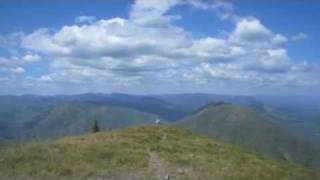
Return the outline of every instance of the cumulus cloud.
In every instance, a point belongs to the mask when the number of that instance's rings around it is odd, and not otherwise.
[[[90,23],[94,21],[95,19],[95,17],[93,16],[79,16],[75,18],[75,22],[78,23]]]
[[[294,37],[293,35],[291,39],[294,41],[298,41],[307,39],[309,36],[305,33],[301,32],[297,34],[294,35]]]
[[[1,77],[1,72],[3,72],[10,75],[17,75],[25,73],[26,70],[25,70],[23,66],[29,64],[31,64],[39,62],[41,59],[41,57],[37,54],[28,53],[24,55],[19,57],[20,56],[1,57],[0,58],[0,75]]]
[[[1,57],[0,58],[0,72],[10,73],[8,74],[13,75],[21,74],[25,72],[24,68],[20,67],[20,65],[19,61],[17,57],[12,57],[9,59]]]
[[[235,42],[242,43],[242,42],[247,43],[259,43],[267,41],[270,39],[272,34],[269,29],[268,29],[263,25],[260,22],[260,21],[255,18],[244,18],[236,24],[236,28],[233,32],[230,37],[230,40]]]
[[[275,34],[275,35],[272,39],[272,41],[271,39],[272,44],[277,45],[281,45],[287,42],[288,40],[286,37],[280,34]]]
[[[239,44],[250,44],[266,46],[280,45],[287,42],[287,38],[284,36],[280,34],[276,34],[274,33],[263,25],[259,20],[253,17],[244,17],[239,20],[236,24],[236,28],[235,29],[231,34],[229,38],[229,41]]]
[[[31,63],[38,62],[42,59],[41,58],[38,54],[33,54],[29,53],[27,54],[22,57],[22,61],[26,63]]]
[[[44,56],[47,60],[47,72],[38,76],[25,78],[26,84],[54,86],[60,87],[67,86],[72,90],[76,87],[87,88],[87,91],[108,89],[117,90],[127,87],[139,89],[148,86],[167,88],[175,86],[179,87],[186,84],[198,85],[211,87],[219,82],[250,83],[257,85],[272,85],[276,84],[285,86],[291,84],[304,86],[307,78],[313,79],[315,70],[307,63],[295,63],[289,56],[287,51],[283,45],[288,41],[287,37],[279,33],[274,32],[268,28],[258,19],[254,17],[242,17],[235,15],[232,11],[233,6],[229,3],[186,0],[137,0],[132,6],[128,18],[117,17],[97,20],[92,17],[81,16],[76,19],[77,24],[65,26],[58,29],[43,28],[22,36],[20,46],[25,53],[16,57],[0,59],[0,65],[4,67],[5,71],[15,74],[21,74],[28,70],[22,67],[29,63],[40,62]],[[226,37],[216,37],[210,36],[197,38],[189,31],[172,23],[184,17],[177,14],[167,14],[170,9],[181,4],[188,4],[204,10],[224,11],[223,14],[229,16],[221,19],[232,19],[234,29],[228,33]],[[312,85],[320,83],[314,80]],[[91,86],[83,86],[90,82]]]
[[[16,74],[21,74],[25,72],[25,70],[21,67],[17,67],[16,68],[12,68],[11,67],[10,72]]]

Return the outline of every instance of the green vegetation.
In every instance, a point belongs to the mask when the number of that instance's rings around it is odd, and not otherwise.
[[[138,124],[145,124],[149,122],[153,122],[158,118],[168,121],[176,121],[189,114],[201,107],[211,102],[222,101],[229,102],[259,109],[260,105],[253,98],[241,96],[228,96],[209,94],[184,94],[150,95],[132,95],[115,93],[113,94],[92,94],[47,96],[26,95],[20,96],[0,96],[0,143],[5,142],[24,141],[36,138],[52,138],[61,137],[67,135],[74,135],[83,134],[91,130],[91,122],[94,117],[98,118],[101,129],[116,129],[130,126]]]
[[[153,123],[158,117],[155,115],[128,108],[118,107],[85,102],[66,102],[60,104],[52,109],[46,114],[42,118],[41,116],[41,121],[38,122],[31,131],[34,134],[38,137],[43,138],[55,138],[64,136],[69,135],[75,135],[84,134],[92,130],[92,119],[99,120],[99,126],[100,130],[105,130],[111,128],[116,129],[138,125],[145,124],[149,124]]]
[[[20,177],[24,178],[29,177],[51,178],[58,179],[82,179],[102,177],[123,177],[137,177],[137,179],[153,179],[157,176],[150,166],[150,155],[155,154],[160,158],[159,163],[173,179],[209,179],[232,180],[302,180],[314,180],[320,177],[314,171],[294,165],[268,159],[246,151],[238,147],[216,141],[200,135],[195,134],[191,131],[162,126],[145,126],[116,131],[106,132],[101,132],[75,137],[68,137],[52,142],[33,143],[2,148],[0,151],[0,177],[4,177],[13,178]],[[179,172],[178,168],[184,170]]]
[[[318,168],[320,165],[320,148],[316,144],[312,144],[305,140],[305,139],[292,134],[286,130],[275,125],[265,114],[259,113],[250,109],[230,104],[223,104],[221,105],[210,105],[200,111],[191,117],[183,121],[178,122],[177,126],[187,128],[192,130],[229,143],[240,145],[252,150],[272,157],[278,159],[310,166]]]
[[[99,124],[98,126],[98,121],[96,119],[93,121],[92,130],[90,130],[94,133],[96,133],[100,131]]]

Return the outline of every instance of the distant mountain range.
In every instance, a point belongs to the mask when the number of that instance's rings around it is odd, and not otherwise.
[[[257,97],[205,94],[175,94],[153,95],[132,95],[115,93],[113,94],[91,94],[44,96],[25,95],[21,96],[0,96],[0,143],[23,142],[35,139],[59,138],[63,136],[84,134],[89,132],[94,120],[98,121],[99,127],[103,130],[111,130],[145,124],[153,124],[158,118],[163,123],[188,128],[194,131],[202,133],[217,139],[242,146],[256,152],[280,159],[301,164],[307,166],[320,167],[320,162],[318,144],[317,133],[320,129],[315,126],[320,124],[320,107],[315,103],[309,105],[299,106],[298,101],[294,101],[288,104],[278,99],[269,99],[265,97]],[[301,126],[305,122],[306,126]]]
[[[151,124],[155,122],[158,118],[156,115],[128,108],[90,103],[78,102],[72,101],[74,102],[69,102],[61,103],[40,116],[39,116],[29,123],[31,128],[29,133],[33,136],[43,138],[61,137],[62,136],[71,135],[84,134],[89,132],[94,120],[98,121],[99,128],[102,130],[108,130],[117,129],[125,127],[134,126],[144,124]]]
[[[244,96],[231,96],[204,94],[151,95],[132,95],[115,93],[113,94],[92,94],[70,95],[44,96],[27,95],[19,96],[0,96],[0,141],[24,139],[27,137],[48,137],[51,135],[54,137],[59,135],[77,134],[89,128],[88,126],[94,118],[100,119],[102,125],[107,125],[105,120],[108,119],[108,115],[92,109],[95,107],[102,109],[107,109],[113,107],[118,110],[123,107],[126,112],[121,114],[128,117],[134,112],[136,117],[144,121],[147,117],[154,116],[148,121],[153,121],[155,116],[165,121],[172,122],[176,121],[191,114],[202,106],[210,102],[223,101],[254,108],[261,109],[262,105],[253,98]],[[110,118],[114,121],[119,121],[117,125],[110,125],[110,128],[125,127],[123,126],[134,124],[135,120],[131,123],[127,123],[128,119],[123,119],[123,116],[113,116]],[[52,132],[41,133],[36,130],[43,131],[41,127],[48,127],[53,124],[57,124],[54,127],[60,130],[51,129]],[[73,122],[68,124],[81,129],[75,130],[67,130],[69,127],[57,122]],[[82,111],[90,111],[92,115],[83,114]],[[136,111],[141,112],[138,116]],[[111,113],[109,110],[105,112]]]

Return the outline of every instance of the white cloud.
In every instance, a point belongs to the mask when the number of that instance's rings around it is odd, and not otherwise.
[[[177,18],[176,16],[164,16],[163,14],[169,10],[172,7],[178,4],[182,3],[182,1],[180,0],[152,0],[154,1],[146,0],[137,0],[134,5],[133,4],[132,10],[130,13],[130,19],[132,22],[141,26],[161,27],[165,27],[170,24],[169,23],[170,20]]]
[[[22,58],[22,60],[26,63],[32,63],[41,61],[41,57],[37,54],[27,53],[29,54],[24,55]]]
[[[78,23],[92,23],[96,18],[93,16],[79,16],[75,18],[75,22]]]
[[[15,67],[17,68],[12,68],[11,67],[10,72],[16,74],[21,74],[25,72],[24,68],[20,67]]]
[[[237,43],[259,43],[267,41],[271,38],[272,34],[269,29],[268,29],[260,23],[260,21],[255,18],[243,18],[236,24],[236,28],[233,32],[230,37],[230,41]]]
[[[7,58],[0,57],[0,73],[3,72],[8,73],[10,75],[16,75],[21,74],[25,72],[24,68],[19,66],[19,62],[17,57],[11,57],[11,59],[7,59]]]
[[[184,84],[205,85],[209,87],[219,82],[250,83],[257,85],[277,84],[285,86],[291,83],[304,85],[307,78],[313,79],[314,75],[307,63],[302,64],[293,62],[283,45],[288,41],[285,36],[274,32],[265,26],[256,17],[242,17],[232,14],[232,5],[221,3],[209,3],[205,1],[181,0],[139,0],[133,5],[128,19],[116,17],[108,19],[92,20],[87,24],[77,24],[65,26],[54,30],[43,28],[21,37],[21,47],[26,53],[22,56],[11,58],[0,58],[0,65],[5,65],[6,72],[22,73],[28,69],[23,69],[23,64],[39,62],[44,56],[48,61],[48,72],[25,80],[35,84],[47,84],[59,86],[70,86],[95,90],[111,89],[115,90],[127,87],[139,89],[148,86],[178,87]],[[214,10],[226,9],[231,17],[235,27],[225,38],[209,36],[197,38],[185,29],[175,26],[173,22],[182,16],[167,13],[169,9],[182,3],[188,3],[198,8]],[[83,86],[90,83],[89,87]]]
[[[289,41],[288,40],[285,36],[284,36],[280,34],[275,34],[275,35],[272,39],[272,44],[277,45],[281,45]]]
[[[291,37],[293,38],[290,38],[294,41],[304,40],[308,38],[309,36],[305,33],[300,32],[300,33],[297,34]]]
[[[29,53],[21,57],[15,56],[7,57],[9,58],[4,57],[0,57],[0,73],[3,72],[9,75],[16,75],[25,73],[26,71],[23,66],[27,64],[40,62],[41,58],[39,55]]]
[[[22,47],[26,49],[38,51],[37,52],[48,54],[46,53],[55,54],[63,54],[67,55],[68,53],[68,49],[64,48],[58,44],[61,43],[57,41],[56,38],[52,37],[49,30],[45,28],[41,28],[43,29],[39,29],[30,34],[26,35],[22,40]]]
[[[217,1],[213,3],[211,2],[213,1],[207,1],[191,0],[186,0],[186,3],[190,4],[195,7],[200,9],[209,10],[207,9],[215,10],[221,8],[227,10],[233,10],[233,4],[223,1]]]
[[[270,46],[281,45],[287,42],[288,41],[286,37],[280,34],[276,33],[274,33],[262,24],[259,20],[254,17],[246,17],[242,18],[238,17],[238,21],[236,22],[236,26],[235,30],[230,34],[229,41],[233,43],[238,44],[246,45],[251,44],[255,46],[263,46],[268,47]]]
[[[289,71],[291,67],[290,60],[288,56],[287,51],[284,49],[269,49],[271,50],[266,50],[266,54],[263,55],[261,54],[259,59],[253,63],[250,64],[246,67],[252,70],[261,71],[259,72],[279,73],[286,73]]]
[[[198,40],[194,40],[193,45],[189,48],[187,50],[189,54],[189,56],[195,56],[196,59],[210,61],[213,63],[222,61],[223,62],[234,61],[238,60],[236,58],[240,57],[245,54],[246,54],[246,50],[243,47],[239,46],[233,46],[228,40],[216,38],[208,37],[207,38],[203,38]]]

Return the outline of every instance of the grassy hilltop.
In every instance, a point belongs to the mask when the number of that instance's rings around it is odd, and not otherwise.
[[[191,131],[162,126],[158,127],[152,126],[139,127],[109,132],[103,132],[75,137],[68,137],[52,142],[32,143],[24,145],[4,147],[0,151],[0,177],[11,179],[20,178],[24,179],[28,178],[51,179],[95,179],[99,178],[114,179],[160,179],[168,174],[173,179],[208,179],[231,180],[280,180],[284,179],[311,180],[319,179],[319,176],[314,171],[294,165],[265,158],[232,145],[221,143],[203,136],[192,133]]]

